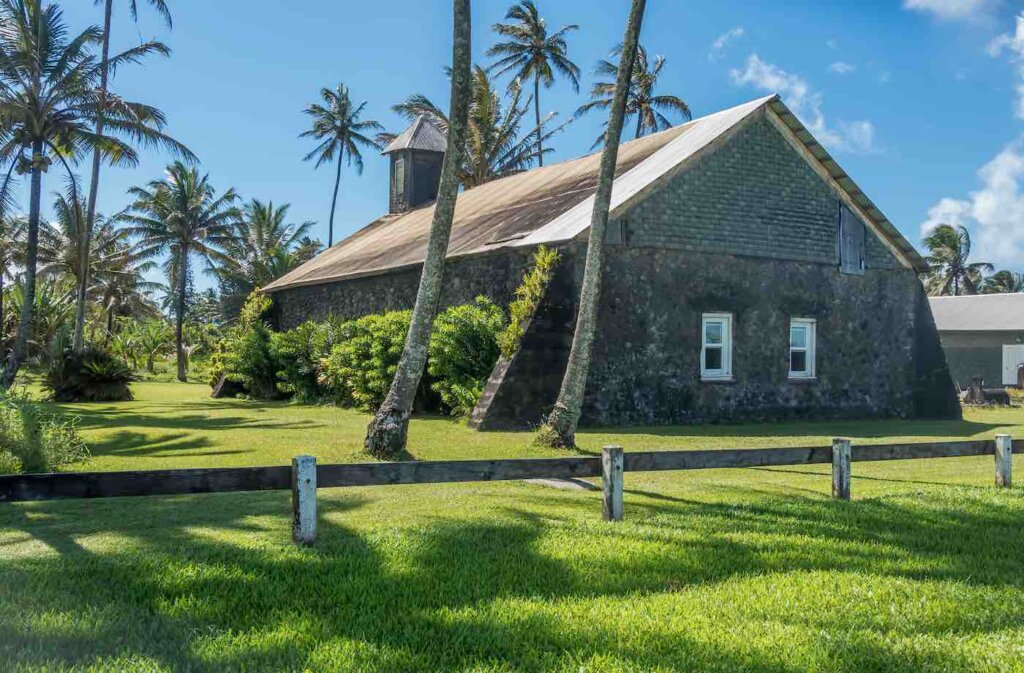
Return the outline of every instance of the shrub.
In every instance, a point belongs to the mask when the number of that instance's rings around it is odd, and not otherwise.
[[[9,473],[54,471],[63,466],[89,458],[89,452],[78,431],[77,419],[68,419],[44,412],[42,408],[25,395],[8,394],[0,397],[0,474]]]
[[[330,387],[332,395],[340,404],[349,400],[361,409],[373,410],[382,402],[389,389],[402,353],[411,318],[411,311],[394,311],[381,314],[369,315],[343,325],[337,341],[323,365],[323,381]]]
[[[279,379],[278,387],[282,392],[294,395],[296,399],[302,402],[312,402],[322,399],[326,393],[320,382],[320,362],[329,355],[334,341],[332,323],[318,323],[308,321],[289,331],[273,334],[271,338],[271,353],[279,368],[277,375]]]
[[[43,388],[49,392],[51,400],[59,402],[95,402],[128,401],[134,399],[129,386],[136,378],[129,365],[101,347],[89,344],[79,354],[69,347],[52,356],[43,378]]]
[[[541,245],[534,254],[531,268],[524,276],[522,281],[515,293],[515,298],[509,305],[509,322],[506,328],[497,338],[502,356],[510,358],[518,351],[523,334],[527,324],[534,314],[545,296],[557,265],[561,257],[559,252]]]
[[[442,405],[454,415],[468,414],[478,401],[484,385],[499,356],[498,335],[502,333],[505,323],[504,311],[486,297],[480,296],[471,304],[450,307],[436,318],[429,347],[428,373],[433,381],[432,387],[440,396]]]
[[[272,306],[270,298],[257,290],[250,295],[242,309],[238,324],[226,341],[222,361],[214,365],[213,375],[219,377],[219,372],[224,371],[229,379],[242,384],[251,396],[261,399],[274,399],[278,397],[277,378],[278,366],[271,348],[271,333],[266,320]]]

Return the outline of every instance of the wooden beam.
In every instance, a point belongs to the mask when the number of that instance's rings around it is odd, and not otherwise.
[[[605,521],[621,521],[623,517],[623,474],[624,470],[623,451],[622,446],[605,446],[602,451],[602,455],[603,517]]]
[[[293,532],[293,539],[295,543],[302,545],[312,545],[316,539],[317,517],[317,502],[316,498],[317,476],[316,460],[314,456],[302,455],[293,458],[292,467]]]
[[[1008,434],[1000,434],[996,436],[995,445],[995,476],[996,486],[1002,488],[1010,488],[1012,485],[1012,437]]]
[[[486,481],[513,480],[538,478],[561,479],[594,477],[601,476],[600,457],[568,457],[557,458],[456,461],[418,461],[387,463],[374,463],[339,465],[322,465],[318,467],[318,483],[321,488],[333,487]]]
[[[47,500],[73,498],[119,497],[241,491],[284,490],[291,488],[291,468],[287,466],[111,472],[36,474],[0,476],[0,501]]]
[[[832,483],[833,497],[837,499],[849,500],[851,496],[851,471],[850,467],[851,451],[851,443],[849,439],[837,438],[833,440],[832,453]]]

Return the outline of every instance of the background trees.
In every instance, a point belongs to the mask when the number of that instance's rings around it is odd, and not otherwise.
[[[195,168],[176,162],[167,168],[167,177],[152,181],[145,187],[134,187],[131,192],[135,199],[130,212],[122,216],[130,225],[131,233],[142,238],[145,256],[169,255],[167,267],[170,285],[176,288],[175,316],[175,346],[178,380],[187,381],[186,355],[183,349],[183,334],[187,306],[186,299],[193,255],[198,255],[211,265],[224,258],[222,251],[231,236],[231,224],[240,215],[234,204],[238,196],[232,188],[218,196],[207,175],[200,176]]]

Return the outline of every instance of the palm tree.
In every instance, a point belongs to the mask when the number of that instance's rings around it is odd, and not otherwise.
[[[165,266],[172,286],[177,290],[175,313],[176,324],[175,337],[178,380],[187,381],[186,359],[183,347],[183,326],[185,321],[191,256],[198,254],[210,264],[223,259],[222,249],[230,240],[232,222],[240,215],[233,204],[238,197],[232,188],[218,196],[207,175],[200,176],[197,170],[178,161],[169,166],[165,178],[152,181],[145,187],[135,187],[128,191],[135,199],[130,211],[122,217],[130,224],[129,231],[142,239],[144,255],[149,257],[166,254],[170,255]]]
[[[84,327],[86,311],[86,295],[89,281],[87,260],[89,259],[92,233],[96,222],[96,209],[102,153],[99,148],[95,148],[92,155],[91,177],[87,208],[85,234],[82,238],[79,250],[80,266],[86,269],[86,275],[79,279],[76,309],[76,321],[72,347],[77,351],[81,351],[84,341]],[[99,109],[95,122],[95,135],[102,136],[105,131],[105,118],[104,109],[109,92],[108,88],[110,71],[108,62],[110,42],[113,0],[104,0],[104,20],[101,51],[99,91]],[[164,0],[148,0],[163,18],[169,29],[173,25],[169,10]],[[137,0],[129,0],[129,10],[134,22],[138,22],[138,11]]]
[[[938,224],[923,241],[929,252],[926,260],[932,269],[931,274],[925,282],[930,295],[947,295],[976,294],[980,291],[984,273],[990,273],[994,268],[992,264],[984,262],[972,263],[968,261],[971,250],[971,239],[968,230],[960,225]]]
[[[599,181],[592,212],[584,274],[573,342],[558,398],[547,420],[542,439],[556,446],[575,447],[575,434],[581,411],[586,381],[588,376],[594,337],[596,332],[603,268],[604,247],[619,143],[631,89],[630,68],[618,73],[612,98],[599,171]],[[638,41],[646,0],[633,0],[621,51],[622,62],[632,64],[638,56]]]
[[[540,111],[540,85],[550,88],[554,82],[556,72],[569,80],[575,93],[579,91],[580,68],[568,58],[565,36],[579,27],[575,24],[566,25],[549,35],[545,21],[541,18],[533,0],[522,0],[508,10],[505,19],[515,22],[506,24],[497,23],[492,26],[492,30],[508,40],[494,45],[485,52],[492,57],[500,57],[491,67],[500,75],[510,72],[515,72],[510,88],[514,87],[518,96],[519,81],[525,82],[532,78],[534,87],[533,100],[535,119],[536,153],[540,166],[543,166],[543,141]]]
[[[636,115],[636,128],[634,138],[670,128],[673,124],[664,113],[677,113],[685,120],[691,120],[691,111],[686,102],[678,96],[654,93],[666,60],[664,56],[656,56],[652,67],[647,52],[643,46],[639,46],[632,73],[627,100],[626,118],[631,119]],[[595,109],[606,110],[611,106],[616,85],[614,81],[599,81],[592,86],[590,95],[592,100],[578,108],[574,116],[578,118]],[[619,65],[608,60],[600,60],[596,72],[598,76],[616,78]],[[621,56],[622,46],[618,45],[611,53],[612,57]],[[598,137],[593,146],[598,147],[605,138],[604,134]]]
[[[418,292],[402,354],[388,393],[367,430],[365,447],[374,456],[393,459],[405,453],[412,404],[426,364],[429,340],[440,297],[447,248],[449,243],[459,185],[458,173],[465,141],[471,96],[471,29],[470,0],[453,0],[453,60],[451,74],[451,97],[446,150]]]
[[[1020,293],[1024,292],[1024,274],[1020,273],[1016,273],[1008,270],[1001,270],[985,279],[982,292],[986,294],[1007,293]]]
[[[60,161],[71,178],[70,162],[75,162],[88,151],[98,149],[114,164],[137,165],[138,157],[132,145],[118,136],[146,145],[163,145],[186,155],[188,150],[161,132],[165,119],[158,109],[112,96],[101,99],[97,85],[102,67],[90,50],[101,40],[101,32],[93,26],[69,40],[60,9],[53,4],[44,6],[41,0],[0,0],[0,121],[6,132],[0,135],[0,164],[7,162],[21,175],[30,175],[29,208],[26,241],[24,288],[26,309],[20,315],[18,334],[0,379],[0,390],[11,386],[25,356],[31,326],[36,280],[42,177],[54,160]],[[148,54],[166,52],[166,46],[148,41],[102,62],[110,69],[140,60]],[[100,135],[93,131],[97,117],[102,113],[107,131]],[[10,180],[4,180],[4,192]]]
[[[520,105],[521,91],[518,85],[510,88],[511,99],[504,106],[485,68],[474,66],[472,76],[471,89],[472,97],[462,163],[459,169],[460,184],[467,189],[492,180],[529,169],[537,158],[536,141],[531,135],[520,136],[520,124],[528,113],[529,101]],[[437,127],[447,134],[449,124],[446,114],[425,96],[417,94],[392,107],[393,111],[410,121],[425,114]],[[547,140],[560,131],[561,127],[542,133],[542,140]],[[386,140],[395,136],[382,133],[379,137]],[[549,115],[541,124],[545,123],[554,115]]]
[[[7,281],[15,282],[16,277],[14,272],[19,263],[20,255],[24,241],[24,235],[27,223],[23,217],[14,217],[5,215],[4,209],[0,208],[0,346],[5,342],[6,318],[4,300],[5,285]]]
[[[303,159],[307,161],[316,158],[316,168],[337,158],[336,175],[329,220],[329,247],[333,245],[333,225],[343,160],[350,166],[354,163],[358,174],[362,174],[363,166],[361,149],[381,149],[379,141],[364,134],[384,129],[376,120],[359,120],[366,105],[365,101],[355,106],[351,100],[348,88],[341,83],[333,91],[327,88],[321,88],[321,97],[325,105],[313,103],[304,112],[313,118],[312,128],[302,133],[299,137],[311,137],[321,142]]]
[[[288,222],[289,203],[277,207],[271,202],[264,203],[254,198],[244,206],[241,217],[232,223],[228,239],[224,247],[224,261],[214,270],[221,284],[222,302],[231,307],[227,312],[236,315],[245,299],[257,287],[262,287],[283,275],[308,259],[294,254],[305,241],[307,246],[314,245],[319,249],[319,243],[310,241],[306,234],[316,223],[309,221],[298,224]]]

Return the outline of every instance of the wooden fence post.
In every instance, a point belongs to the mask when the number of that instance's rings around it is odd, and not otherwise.
[[[293,533],[293,539],[296,544],[310,545],[314,543],[316,539],[317,509],[316,501],[317,475],[316,460],[314,456],[302,455],[293,457],[292,466]]]
[[[623,448],[619,446],[605,446],[602,451],[603,518],[607,521],[620,521],[623,517],[623,484],[624,462]]]
[[[838,499],[849,500],[851,496],[851,486],[850,482],[851,472],[850,468],[851,456],[851,440],[836,437],[833,441],[832,452],[832,483],[833,497]]]
[[[1012,487],[1012,437],[1008,434],[998,434],[995,439],[995,479],[997,487],[1008,488]]]

